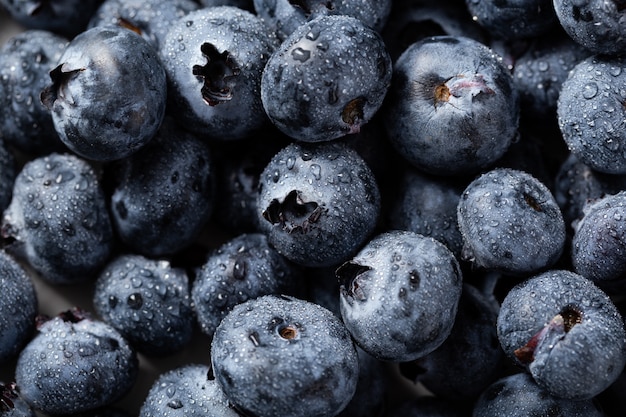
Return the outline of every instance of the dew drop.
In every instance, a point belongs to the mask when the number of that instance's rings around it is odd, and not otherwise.
[[[316,180],[320,180],[321,178],[321,169],[320,165],[316,164],[312,164],[310,168],[311,172]]]
[[[309,60],[311,53],[310,51],[299,47],[293,49],[291,53],[292,58],[295,60],[303,63]]]
[[[597,95],[598,91],[598,87],[596,83],[594,82],[589,82],[584,86],[583,91],[583,97],[587,99],[591,99],[595,97]]]

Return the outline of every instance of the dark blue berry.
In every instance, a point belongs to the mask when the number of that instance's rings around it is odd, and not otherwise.
[[[302,417],[306,416],[327,417],[335,416],[346,407],[355,392],[359,373],[359,365],[357,353],[349,332],[339,318],[328,310],[316,304],[296,298],[284,296],[267,295],[238,304],[224,318],[217,329],[211,343],[211,360],[215,377],[228,399],[245,415],[260,417]]]
[[[139,255],[119,255],[106,265],[96,281],[93,298],[95,310],[104,321],[122,334],[137,351],[150,355],[168,355],[182,350],[191,340],[195,322],[190,294],[190,285],[188,277],[184,270],[172,267],[168,261],[149,259]]]
[[[339,138],[351,133],[359,132],[362,126],[368,123],[381,106],[390,84],[392,71],[390,58],[381,36],[356,18],[343,15],[319,16],[298,27],[279,47],[271,56],[262,72],[261,95],[264,109],[275,126],[281,131],[294,139],[306,142],[320,142]]]
[[[100,268],[104,265],[113,249],[113,232],[106,204],[106,199],[95,170],[88,162],[74,155],[68,154],[51,154],[28,161],[18,175],[14,185],[11,203],[4,212],[2,223],[2,237],[16,240],[13,245],[42,277],[52,283],[72,283],[93,279]]]
[[[408,231],[389,231],[375,236],[350,260],[342,264],[335,272],[340,282],[341,314],[344,322],[358,346],[377,359],[388,361],[411,361],[424,356],[439,347],[451,333],[461,292],[462,274],[458,262],[450,250],[441,243],[432,238]]]
[[[156,133],[164,117],[167,93],[166,75],[156,50],[150,43],[133,31],[117,26],[102,26],[86,30],[71,40],[58,62],[58,66],[50,72],[51,84],[44,91],[41,97],[45,105],[50,109],[55,128],[61,139],[71,150],[88,159],[102,161],[121,159],[135,152],[149,141]]]
[[[313,144],[291,143],[276,154],[261,174],[257,204],[257,209],[262,231],[267,234],[269,243],[288,259],[300,265],[318,267],[339,264],[355,253],[370,235],[377,224],[380,208],[380,192],[372,172],[358,153],[343,143],[332,142]]]

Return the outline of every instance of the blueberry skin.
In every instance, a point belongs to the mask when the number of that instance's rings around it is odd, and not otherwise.
[[[340,142],[326,142],[314,144],[291,143],[276,154],[261,174],[257,204],[257,213],[262,232],[268,236],[268,241],[278,252],[296,264],[309,267],[321,267],[339,264],[353,255],[372,233],[378,221],[380,210],[380,192],[372,172],[357,152]]]
[[[115,185],[110,196],[111,216],[113,225],[121,241],[134,252],[151,257],[160,257],[175,254],[188,247],[196,240],[212,214],[215,203],[215,171],[213,153],[206,141],[180,127],[169,116],[164,121],[154,138],[144,147],[132,155],[110,165],[107,172]]]
[[[493,38],[509,40],[514,40],[540,37],[559,24],[551,0],[504,0],[500,1],[472,0],[464,0],[469,12],[475,21],[487,30]]]
[[[0,365],[7,364],[9,360],[15,359],[21,350],[34,334],[35,326],[35,320],[38,310],[38,300],[34,285],[26,270],[2,249],[0,253],[0,286],[4,294],[0,298],[0,342]]]
[[[512,417],[545,416],[590,417],[601,417],[606,416],[592,400],[573,401],[552,396],[540,387],[528,373],[516,373],[502,378],[494,383],[485,390],[475,404],[472,411],[472,417]]]
[[[579,62],[570,72],[567,79],[563,82],[557,105],[558,122],[564,140],[568,147],[581,161],[597,171],[613,174],[626,174],[626,158],[622,149],[626,146],[625,122],[626,110],[623,105],[623,94],[622,87],[626,81],[626,57],[614,57],[593,55]]]
[[[253,0],[253,5],[257,14],[266,21],[278,35],[281,40],[285,39],[302,25],[320,16],[329,15],[344,15],[356,18],[379,33],[385,26],[392,7],[392,0],[367,0],[363,1],[345,0],[334,0],[323,2],[308,0],[295,2],[290,0]]]
[[[10,383],[4,383],[0,380],[0,414],[4,417],[36,417],[34,410],[21,398],[18,388],[14,382]]]
[[[121,335],[109,325],[97,320],[78,317],[72,311],[53,318],[41,325],[38,333],[21,352],[16,365],[15,378],[21,394],[25,401],[38,411],[47,414],[73,414],[92,410],[111,404],[128,392],[134,383],[138,372],[138,360],[135,352]]]
[[[427,173],[450,176],[477,172],[493,163],[503,155],[516,137],[519,123],[519,95],[510,73],[500,57],[485,45],[473,39],[460,36],[435,36],[415,42],[404,51],[394,66],[392,84],[383,110],[389,139],[399,154],[416,167]]]
[[[349,332],[339,318],[323,307],[294,297],[268,295],[249,300],[234,307],[218,326],[211,344],[211,361],[215,377],[223,392],[242,414],[258,417],[304,417],[308,416],[325,417],[335,416],[346,407],[355,392],[359,373],[359,365],[357,353]]]
[[[369,122],[381,106],[390,84],[392,71],[391,60],[381,36],[356,18],[345,15],[323,15],[300,26],[286,38],[269,59],[263,71],[261,83],[261,96],[264,109],[272,122],[280,131],[296,140],[306,142],[319,142],[332,140],[360,131],[361,127]]]
[[[0,0],[0,3],[12,17],[16,21],[28,29],[36,29],[52,31],[65,37],[71,38],[84,31],[90,18],[97,8],[101,0],[52,0],[48,1],[30,0]]]
[[[29,264],[48,282],[58,284],[67,284],[91,280],[108,259],[114,244],[113,232],[106,204],[106,199],[97,175],[91,165],[81,158],[71,154],[55,154],[33,159],[26,163],[16,178],[11,203],[2,215],[2,237],[15,239],[19,250],[23,250],[23,254]]]
[[[167,94],[166,74],[157,52],[151,44],[133,31],[117,26],[103,26],[86,30],[71,40],[56,66],[50,73],[51,84],[41,93],[41,99],[51,112],[55,128],[62,142],[72,151],[85,158],[98,161],[110,161],[124,158],[135,152],[149,141],[156,133],[164,118]]]
[[[152,356],[166,356],[182,350],[191,340],[195,322],[190,293],[190,283],[186,272],[182,269],[173,267],[167,260],[156,260],[133,254],[124,254],[116,257],[104,267],[96,281],[93,297],[94,309],[102,320],[120,332],[137,351]]]
[[[553,6],[559,22],[570,37],[587,49],[595,53],[617,56],[622,55],[626,44],[626,33],[623,20],[623,4],[619,1],[604,2],[599,0],[574,1],[568,0],[553,0]]]
[[[49,31],[30,29],[19,33],[8,39],[0,51],[0,132],[0,136],[7,143],[28,154],[41,155],[66,149],[54,127],[50,112],[40,101],[40,93],[49,83],[49,73],[56,65],[68,43],[68,39]]]
[[[215,140],[239,140],[251,135],[270,123],[264,114],[260,95],[261,75],[268,58],[278,45],[278,40],[258,16],[233,6],[203,7],[174,22],[170,27],[160,50],[160,54],[168,76],[169,106],[177,111],[171,113],[187,129]]]
[[[564,249],[566,236],[565,224],[559,207],[550,191],[544,184],[526,172],[507,168],[497,168],[486,172],[473,180],[463,192],[457,210],[457,219],[464,243],[463,250],[463,258],[480,268],[502,272],[512,275],[523,275],[535,273],[554,265],[560,257]]]
[[[268,294],[295,294],[297,285],[298,269],[269,245],[267,237],[259,232],[239,235],[227,241],[209,255],[206,261],[196,272],[191,291],[194,308],[201,331],[211,337],[224,316],[236,305],[249,299]]]
[[[622,317],[610,298],[587,278],[568,270],[552,270],[531,277],[512,288],[503,300],[497,322],[498,337],[505,354],[517,364],[527,369],[539,386],[556,397],[577,400],[590,399],[604,390],[615,381],[622,371],[626,362],[626,334]]]
[[[591,202],[584,208],[582,218],[576,223],[572,240],[571,258],[574,271],[593,281],[607,291],[603,286],[624,282],[626,278],[626,262],[624,262],[624,243],[626,239],[626,191],[622,191],[613,195],[606,195]]]
[[[88,25],[88,29],[98,26],[117,25],[127,28],[136,32],[158,49],[163,42],[170,27],[174,22],[200,7],[197,2],[190,0],[114,0],[105,0],[100,5],[91,18]]]
[[[467,184],[461,182],[455,183],[440,177],[436,177],[425,174],[412,167],[407,167],[401,175],[398,190],[389,204],[387,219],[387,224],[390,229],[409,230],[423,235],[432,237],[444,244],[460,259],[463,243],[463,239],[459,230],[457,218],[457,207],[463,190]]]
[[[237,417],[241,415],[235,411],[214,378],[209,366],[201,364],[189,364],[164,372],[155,380],[142,405],[139,412],[139,417],[184,417],[192,415],[197,415],[211,417]]]
[[[596,171],[580,161],[574,154],[569,154],[559,167],[555,181],[554,196],[563,214],[565,222],[569,231],[573,233],[576,224],[583,217],[585,206],[589,203],[605,196],[615,194],[626,189],[626,175],[607,174]]]
[[[443,244],[433,239],[413,232],[396,230],[381,233],[370,240],[354,257],[337,268],[336,275],[340,282],[340,311],[344,322],[358,346],[379,360],[398,362],[408,362],[427,355],[441,345],[450,334],[454,323],[462,287],[462,274],[457,259]]]

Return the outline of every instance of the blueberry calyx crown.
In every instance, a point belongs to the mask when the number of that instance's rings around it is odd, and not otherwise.
[[[203,85],[201,91],[204,101],[210,106],[214,106],[226,101],[232,100],[233,94],[233,90],[236,83],[236,77],[240,75],[241,70],[231,54],[227,51],[219,52],[213,44],[206,42],[201,45],[201,51],[208,62],[204,65],[194,65],[192,69],[193,74],[203,80]]]
[[[117,24],[121,27],[131,31],[137,34],[138,35],[142,36],[142,30],[136,25],[130,21],[120,16],[117,20]]]
[[[307,233],[310,229],[312,224],[316,223],[319,219],[324,210],[317,202],[304,202],[301,198],[300,192],[292,189],[281,203],[278,199],[273,199],[266,210],[262,213],[263,217],[273,225],[279,224],[283,229],[289,233],[297,231],[303,233]]]
[[[335,273],[340,285],[340,291],[347,296],[353,298],[360,300],[364,300],[367,298],[360,284],[360,277],[364,274],[372,269],[371,267],[363,265],[350,261],[348,261],[338,267]]]
[[[304,0],[289,0],[289,3],[293,6],[302,9],[304,13],[307,17],[314,13],[313,7],[311,7],[311,2]],[[315,1],[314,5],[318,5],[318,7],[324,7],[328,10],[333,10],[334,8],[332,1],[321,2]]]
[[[50,77],[52,81],[52,84],[43,90],[40,95],[40,99],[43,105],[50,110],[52,109],[54,102],[58,99],[64,99],[68,98],[65,93],[65,87],[70,79],[74,77],[77,74],[85,70],[85,68],[81,68],[70,70],[64,70],[63,68],[65,64],[60,64],[50,72]]]
[[[17,398],[18,395],[16,383],[12,382],[7,384],[0,383],[0,412],[7,412],[11,410],[15,407],[13,400]]]
[[[360,129],[360,125],[364,118],[363,110],[367,100],[363,97],[359,97],[352,100],[346,104],[341,113],[342,119],[345,123],[349,125],[349,133],[359,133]]]
[[[535,353],[539,346],[546,340],[560,340],[577,324],[582,323],[582,312],[574,306],[566,306],[560,313],[555,316],[541,329],[534,335],[530,339],[525,345],[515,350],[514,355],[522,364],[527,365],[534,361],[535,357]]]
[[[78,323],[83,320],[90,319],[91,317],[90,313],[87,311],[78,307],[73,307],[72,309],[64,311],[58,314],[57,317],[58,318],[65,322],[72,323]],[[44,314],[39,314],[35,319],[37,329],[40,329],[44,324],[53,318]]]

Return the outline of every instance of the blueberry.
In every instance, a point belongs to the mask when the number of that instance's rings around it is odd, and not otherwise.
[[[465,0],[469,12],[475,21],[487,30],[492,37],[502,39],[511,40],[529,38],[536,38],[546,34],[549,30],[558,25],[558,21],[551,0],[501,0],[497,1],[479,0]]]
[[[261,174],[257,204],[257,213],[260,219],[261,231],[267,235],[269,243],[290,261],[303,266],[320,267],[339,264],[354,254],[376,228],[380,211],[380,192],[372,172],[357,152],[343,143],[331,142],[313,144],[291,143],[276,154]]]
[[[503,377],[488,387],[482,394],[473,407],[473,417],[499,417],[503,416],[512,417],[544,416],[593,417],[601,417],[605,415],[593,400],[572,401],[556,397],[548,393],[537,384],[528,373],[515,373],[514,374]]]
[[[170,107],[177,110],[170,113],[186,128],[215,140],[239,140],[251,135],[270,123],[264,115],[260,94],[261,74],[267,60],[278,44],[278,40],[258,16],[233,6],[203,7],[172,23],[161,47],[160,52],[168,77]]]
[[[104,0],[89,21],[88,29],[98,26],[118,25],[136,32],[150,42],[156,49],[160,47],[171,25],[177,20],[183,17],[190,12],[199,9],[198,3],[192,0],[117,0]]]
[[[36,0],[0,0],[0,5],[2,5],[11,16],[15,20],[28,29],[38,29],[51,31],[69,38],[76,36],[86,28],[90,18],[97,8],[101,0],[50,0],[46,1]]]
[[[92,279],[99,269],[104,265],[113,249],[114,239],[105,197],[95,170],[88,162],[72,154],[51,154],[28,161],[16,178],[11,203],[4,212],[2,223],[2,237],[17,240],[14,244],[27,261],[46,280],[52,283],[75,283]]]
[[[439,347],[429,354],[413,361],[400,364],[401,373],[410,380],[423,384],[428,390],[439,397],[450,401],[471,403],[491,384],[504,374],[504,355],[500,345],[496,331],[496,323],[498,311],[487,295],[483,294],[475,286],[464,283],[455,320],[450,335]]]
[[[358,346],[377,359],[398,362],[412,361],[428,354],[441,345],[450,334],[453,326],[461,293],[462,273],[457,260],[447,247],[434,239],[410,231],[388,231],[375,236],[352,258],[337,268],[336,275],[340,282],[340,307],[343,320]]]
[[[212,375],[210,367],[202,364],[187,364],[167,371],[158,376],[152,385],[139,411],[139,417],[180,417],[194,415],[228,417],[240,417],[239,413],[235,411]]]
[[[21,350],[34,334],[36,317],[38,309],[38,300],[33,281],[22,266],[3,250],[0,253],[0,286],[4,294],[0,298],[0,342],[0,366],[16,358]]]
[[[192,308],[189,278],[183,269],[172,267],[168,261],[148,259],[140,255],[125,254],[117,256],[104,267],[97,279],[93,296],[95,310],[102,320],[117,330],[139,352],[154,356],[164,356],[179,352],[190,343],[195,321]]]
[[[522,275],[534,273],[554,265],[559,259],[564,249],[566,236],[565,225],[561,211],[549,189],[541,182],[526,172],[507,168],[496,168],[482,174],[473,180],[463,192],[458,208],[458,222],[464,243],[462,257],[477,267],[506,273],[512,275]]]
[[[134,383],[138,372],[138,360],[135,352],[118,332],[108,325],[100,321],[92,319],[78,308],[60,314],[40,325],[39,332],[20,353],[15,371],[16,382],[25,401],[33,408],[45,414],[71,414],[93,410],[111,404],[128,392]]]
[[[55,128],[63,143],[74,152],[87,159],[102,161],[121,159],[134,153],[154,136],[164,118],[167,92],[166,75],[156,50],[150,43],[133,31],[117,26],[102,26],[86,30],[71,40],[55,67],[50,73],[51,83],[41,94],[42,101],[50,109]]]
[[[582,218],[575,224],[574,233],[572,240],[571,257],[574,271],[593,281],[607,291],[612,292],[609,288],[604,287],[626,282],[626,262],[624,262],[624,243],[626,239],[626,191],[621,191],[616,194],[603,196],[589,203],[584,207]]]
[[[259,417],[302,417],[306,416],[327,417],[335,416],[346,407],[355,392],[359,373],[359,365],[357,353],[349,332],[339,318],[325,308],[313,303],[296,298],[284,296],[267,295],[238,304],[224,318],[217,329],[211,343],[211,360],[216,380],[229,400],[244,414]]]
[[[623,149],[626,145],[626,135],[621,127],[626,111],[622,101],[624,101],[622,87],[626,79],[626,58],[593,55],[579,62],[570,72],[567,79],[563,82],[557,104],[558,123],[564,140],[571,152],[594,170],[611,174],[626,174],[626,160]]]
[[[36,417],[34,410],[30,407],[26,401],[24,401],[19,392],[19,389],[14,382],[6,383],[0,382],[0,414],[4,417]]]
[[[362,126],[368,123],[381,106],[390,84],[392,71],[390,58],[381,36],[356,18],[345,15],[323,15],[298,27],[279,47],[270,57],[263,71],[261,83],[261,96],[264,109],[273,123],[280,131],[297,140],[305,142],[320,142],[339,138],[351,133],[359,132]]]
[[[295,294],[298,282],[298,269],[270,246],[266,236],[260,233],[253,233],[239,235],[227,241],[209,255],[205,263],[198,269],[190,292],[200,328],[205,334],[212,336],[222,319],[234,306],[252,298],[268,294]]]
[[[450,176],[477,172],[487,167],[503,155],[518,134],[519,114],[519,98],[511,74],[500,58],[485,45],[473,39],[460,36],[435,36],[415,42],[404,51],[395,63],[392,83],[384,108],[384,113],[389,139],[400,155],[420,170],[433,174]]]
[[[212,214],[215,198],[215,175],[213,153],[205,141],[176,124],[168,117],[164,121],[154,138],[134,154],[110,165],[107,172],[114,183],[110,201],[113,225],[121,241],[134,252],[151,257],[158,257],[171,255],[189,247],[198,237]]]
[[[374,30],[379,32],[384,28],[392,6],[392,0],[337,0],[323,1],[309,0],[253,0],[254,9],[258,15],[266,21],[277,33],[280,39],[284,40],[302,25],[317,17],[325,15],[344,15],[356,18]]]
[[[573,1],[569,0],[553,0],[553,7],[560,24],[571,37],[586,48],[595,53],[610,55],[622,55],[626,45],[626,39],[624,29],[623,14],[624,6],[622,0],[617,0],[605,2],[600,0]]]
[[[622,317],[610,298],[587,278],[567,270],[551,270],[531,277],[512,288],[503,300],[497,322],[498,337],[506,355],[529,372],[540,387],[556,397],[577,400],[583,400],[592,398],[607,388],[621,373],[626,362],[626,334]]]
[[[49,84],[49,73],[57,64],[69,41],[65,38],[50,31],[31,29],[16,34],[7,40],[0,51],[0,137],[7,143],[28,154],[41,155],[56,151],[63,151],[65,147],[55,130],[50,112],[41,102],[40,93]]]

